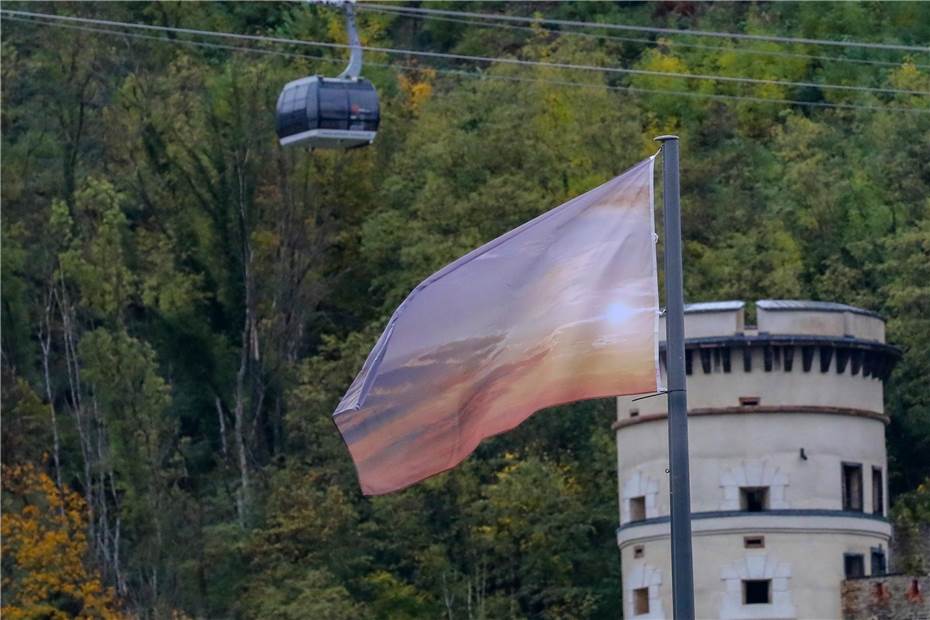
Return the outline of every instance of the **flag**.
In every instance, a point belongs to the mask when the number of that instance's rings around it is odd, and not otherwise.
[[[458,259],[419,284],[397,309],[334,413],[334,420],[353,458],[365,495],[387,494],[454,467],[468,456],[483,439],[514,428],[539,409],[578,400],[658,391],[658,295],[653,206],[653,156],[612,180],[544,214]]]

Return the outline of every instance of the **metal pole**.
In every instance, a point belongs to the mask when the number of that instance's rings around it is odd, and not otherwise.
[[[679,172],[679,141],[677,136],[666,135],[655,138],[662,143],[664,187],[665,233],[665,255],[667,384],[669,451],[670,503],[673,602],[673,620],[694,620],[694,598],[690,509],[690,496],[686,383],[684,337],[684,323]]]

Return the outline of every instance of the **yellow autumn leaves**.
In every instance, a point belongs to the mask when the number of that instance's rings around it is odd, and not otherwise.
[[[3,603],[0,613],[6,620],[14,620],[39,617],[54,620],[72,618],[123,619],[113,590],[103,586],[99,572],[89,567],[86,531],[86,506],[81,496],[66,487],[59,490],[48,475],[32,465],[4,466],[2,474],[3,502],[2,531],[3,544],[2,551],[4,570],[2,583]]]

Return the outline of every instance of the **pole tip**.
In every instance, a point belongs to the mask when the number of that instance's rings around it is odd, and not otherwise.
[[[654,141],[660,142],[664,142],[674,140],[679,140],[678,136],[674,135],[662,135],[654,138]]]

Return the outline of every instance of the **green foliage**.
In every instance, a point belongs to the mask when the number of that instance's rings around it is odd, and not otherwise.
[[[895,571],[913,575],[926,575],[930,569],[927,563],[928,542],[927,537],[930,532],[930,477],[913,490],[900,496],[892,509],[891,514],[895,529],[895,540],[901,556],[895,559]]]
[[[381,620],[411,620],[415,618],[434,617],[437,611],[434,606],[430,605],[426,595],[387,571],[379,571],[366,578],[367,585],[373,592],[373,599],[369,606],[371,617]]]
[[[441,73],[431,66],[366,66],[382,97],[382,128],[373,147],[349,152],[285,152],[274,141],[272,111],[280,85],[303,74],[333,74],[345,51],[301,49],[299,58],[252,54],[5,22],[2,49],[2,352],[4,464],[60,462],[61,478],[84,493],[90,555],[127,610],[137,617],[348,618],[616,618],[620,610],[613,403],[592,401],[542,412],[514,431],[486,442],[461,467],[397,494],[367,500],[358,493],[354,468],[329,416],[395,307],[418,282],[451,260],[655,153],[654,135],[676,131],[682,138],[686,286],[689,300],[776,297],[825,299],[857,304],[886,314],[889,337],[905,353],[886,390],[891,487],[903,496],[894,513],[902,532],[913,537],[927,519],[924,500],[930,450],[930,115],[823,109],[724,98],[738,96],[917,108],[927,99],[794,87],[496,65],[474,80]],[[830,55],[897,63],[891,66],[739,53],[746,50],[825,55],[815,46],[749,42],[684,47],[677,37],[658,45],[400,17],[360,11],[363,42],[373,45],[689,73],[930,90],[927,60],[876,50],[832,49]],[[546,16],[691,29],[725,30],[917,43],[930,39],[928,4],[561,3],[540,8]],[[332,9],[279,3],[84,4],[58,8],[86,16],[305,39],[342,40],[343,22]],[[722,96],[716,99],[616,90],[628,86]],[[468,9],[524,13],[525,6],[483,3]],[[366,62],[392,63],[396,57],[366,52]]]
[[[888,240],[888,255],[880,270],[886,283],[882,290],[892,317],[888,326],[889,334],[893,341],[904,343],[904,357],[888,391],[892,422],[888,430],[890,441],[890,458],[895,467],[892,473],[897,489],[912,489],[923,482],[930,465],[930,349],[930,218],[926,218],[916,227]]]
[[[123,311],[132,299],[135,289],[135,278],[127,263],[128,221],[121,205],[121,197],[109,182],[88,179],[86,186],[75,195],[74,211],[63,201],[54,201],[49,225],[51,234],[58,240],[62,248],[58,258],[63,278],[72,281],[80,293],[79,304],[97,317],[117,321],[121,320]]]
[[[3,465],[28,462],[42,462],[47,455],[50,444],[49,428],[49,409],[24,378],[3,374],[3,390],[0,402],[3,412],[4,431],[2,436]]]
[[[589,589],[573,584],[573,556],[580,542],[592,536],[593,528],[589,523],[578,484],[564,468],[547,464],[533,458],[517,460],[513,455],[505,455],[505,465],[498,471],[495,481],[486,487],[481,500],[474,505],[474,540],[492,568],[492,579],[506,585],[512,599],[516,599],[526,615],[559,618],[585,618],[590,616],[596,603]]]
[[[260,576],[255,584],[251,586],[243,601],[244,610],[242,616],[246,618],[279,618],[283,620],[299,620],[310,617],[337,620],[353,620],[364,615],[362,607],[352,599],[346,589],[324,570],[306,569],[295,571],[283,567],[276,569],[274,574]]]
[[[113,435],[112,446],[116,457],[125,468],[147,468],[149,474],[156,474],[163,467],[174,436],[173,424],[164,414],[170,403],[169,387],[157,371],[154,352],[148,344],[133,338],[124,332],[99,328],[85,334],[78,345],[80,356],[84,363],[84,378],[93,385],[96,404],[107,414],[103,419]]]

